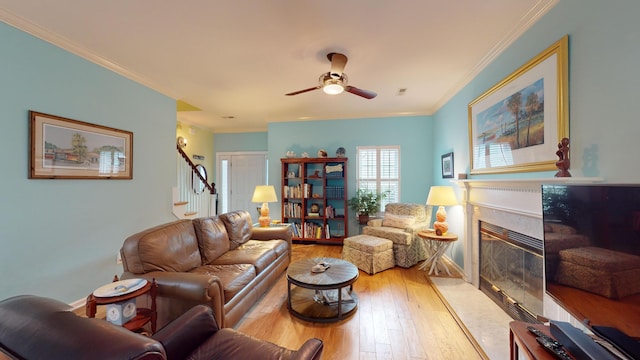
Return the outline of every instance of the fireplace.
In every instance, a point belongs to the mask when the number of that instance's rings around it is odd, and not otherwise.
[[[537,322],[536,316],[543,313],[543,259],[542,240],[531,237],[488,222],[481,221],[479,225],[480,231],[480,289],[513,318],[519,320],[530,322]]]
[[[543,269],[541,253],[543,237],[541,183],[591,183],[603,181],[598,178],[571,178],[462,180],[457,182],[462,191],[464,236],[460,245],[463,246],[464,276],[468,281],[480,290],[482,282],[486,282],[489,290],[482,290],[491,298],[497,298],[497,302],[504,303],[518,315],[510,315],[515,318],[528,317],[532,315],[540,315],[558,320],[571,322],[575,327],[581,322],[573,318],[544,292]],[[518,278],[510,283],[526,283],[519,274],[524,274],[528,270],[528,277],[534,279],[525,287],[528,291],[513,291],[509,282],[498,281],[487,272],[481,276],[481,253],[485,256],[494,255],[488,251],[503,252],[509,247],[525,249],[521,256],[530,260],[523,261],[523,270],[512,270],[511,275],[502,275],[506,278]],[[481,245],[481,238],[492,236],[500,240],[489,240],[501,244],[492,249]],[[481,227],[490,224],[490,234],[481,234]],[[508,269],[512,261],[506,260],[510,264],[502,266]],[[518,239],[514,244],[512,237]],[[492,261],[506,261],[492,259]],[[482,267],[491,266],[486,264]]]

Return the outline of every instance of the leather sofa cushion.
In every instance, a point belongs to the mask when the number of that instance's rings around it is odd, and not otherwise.
[[[283,255],[288,254],[289,250],[288,242],[284,240],[274,239],[275,240],[263,241],[255,240],[251,240],[247,243],[258,242],[263,246],[273,250],[276,254],[279,257]]]
[[[269,241],[263,241],[251,240],[246,243],[233,250],[232,249],[216,259],[213,263],[217,265],[238,264],[251,264],[256,267],[256,273],[259,274],[263,271],[277,259],[277,255]]]
[[[179,220],[173,222],[154,227],[128,237],[123,246],[123,259],[128,259],[124,270],[136,273],[144,273],[155,271],[185,272],[202,265],[202,261],[194,228],[191,220]]]
[[[191,273],[211,275],[218,277],[222,282],[224,289],[224,301],[226,303],[251,282],[256,276],[256,272],[254,266],[250,264],[214,264],[212,265],[204,265],[192,270]]]
[[[207,217],[193,220],[194,229],[199,240],[199,246],[203,264],[209,264],[230,249],[230,241],[224,224],[219,217]]]
[[[252,232],[252,223],[250,213],[244,210],[230,212],[219,215],[225,226],[230,240],[230,249],[234,249],[250,240]]]

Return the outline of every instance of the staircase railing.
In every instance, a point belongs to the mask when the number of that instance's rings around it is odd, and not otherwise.
[[[180,219],[189,218],[211,216],[216,215],[217,211],[217,195],[214,183],[209,184],[189,157],[180,146],[177,146],[177,186],[173,191],[173,214]],[[200,181],[200,186],[204,186],[203,191],[199,192],[195,192],[194,182]]]

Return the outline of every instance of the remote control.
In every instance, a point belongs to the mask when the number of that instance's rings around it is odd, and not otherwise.
[[[536,337],[536,340],[546,349],[553,354],[558,358],[564,360],[573,360],[573,358],[566,352],[560,347],[556,347],[553,343],[546,340],[545,338],[541,337]]]
[[[562,348],[562,344],[561,344],[557,341],[551,337],[545,334],[541,331],[540,330],[535,328],[535,327],[530,326],[526,328],[537,337],[542,338],[546,341],[551,344],[556,348],[560,349]]]

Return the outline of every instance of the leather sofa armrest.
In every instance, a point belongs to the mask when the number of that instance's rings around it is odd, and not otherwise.
[[[122,274],[121,279],[139,278],[143,278],[149,281],[155,280],[158,285],[158,296],[173,297],[193,301],[209,301],[213,297],[221,295],[224,296],[222,283],[218,276],[201,274],[180,272],[164,272],[156,271],[143,274],[135,274],[126,272]]]
[[[290,242],[292,235],[290,226],[271,226],[267,227],[256,227],[252,229],[251,239],[256,240],[264,240],[281,239]]]
[[[287,226],[280,226],[260,227],[252,228],[252,234],[251,239],[256,240],[264,240],[281,239],[287,241],[289,250],[289,262],[293,261],[292,260],[292,250],[293,246],[292,241],[293,234],[292,232],[291,225]]]
[[[311,338],[305,342],[291,359],[292,360],[320,360],[322,355],[324,345],[322,340],[315,338]]]
[[[156,340],[162,343],[167,354],[167,359],[184,359],[216,332],[220,329],[213,315],[212,309],[204,305],[197,305],[170,323],[152,336]]]
[[[165,272],[155,271],[144,274],[135,274],[128,272],[122,274],[121,279],[138,278],[144,278],[151,282],[154,278],[158,286],[158,296],[163,297],[175,298],[183,300],[209,304],[213,311],[216,320],[221,322],[223,318],[225,301],[223,284],[217,276],[201,274],[177,272]]]

